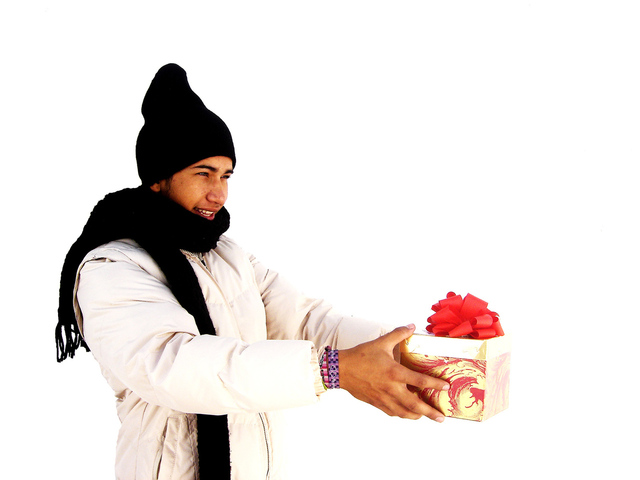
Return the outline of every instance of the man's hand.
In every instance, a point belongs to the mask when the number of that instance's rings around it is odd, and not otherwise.
[[[394,350],[398,344],[411,336],[415,329],[414,324],[406,327],[400,327],[377,339],[349,349],[339,351],[339,363],[340,387],[358,399],[374,406],[391,416],[398,416],[402,418],[417,419],[426,416],[433,420],[440,422],[445,421],[442,413],[428,405],[408,389],[408,385],[423,389],[428,388],[448,391],[449,385],[446,381],[413,371],[403,366],[394,359]]]

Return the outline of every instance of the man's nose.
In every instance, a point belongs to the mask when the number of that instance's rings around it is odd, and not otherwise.
[[[224,204],[226,200],[226,192],[222,184],[223,183],[219,181],[215,181],[210,184],[207,193],[207,200],[215,203]]]

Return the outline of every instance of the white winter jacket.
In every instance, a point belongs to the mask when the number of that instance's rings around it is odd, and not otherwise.
[[[316,352],[328,345],[338,349],[351,347],[386,333],[380,325],[336,314],[326,303],[303,296],[276,273],[266,268],[223,235],[215,249],[204,255],[204,262],[191,253],[183,252],[193,265],[218,336],[199,335],[194,318],[180,306],[167,285],[165,277],[151,257],[132,240],[114,241],[93,250],[85,258],[78,269],[74,305],[79,326],[106,379],[116,394],[118,415],[121,422],[116,454],[116,478],[123,480],[175,479],[192,480],[197,478],[196,414],[227,414],[230,438],[232,478],[236,480],[281,479],[283,470],[278,410],[315,403],[322,389]]]

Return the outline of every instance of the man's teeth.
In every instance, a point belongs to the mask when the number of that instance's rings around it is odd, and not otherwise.
[[[196,208],[196,210],[206,216],[210,216],[214,214],[214,212],[213,211],[209,211],[198,208]]]

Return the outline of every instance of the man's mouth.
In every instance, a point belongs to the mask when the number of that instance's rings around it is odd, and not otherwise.
[[[212,219],[215,215],[216,211],[207,210],[196,207],[194,209],[196,213],[205,218]]]

